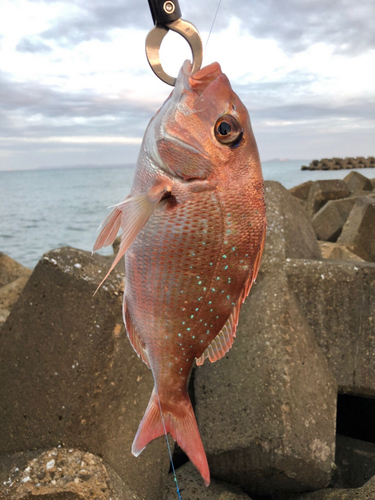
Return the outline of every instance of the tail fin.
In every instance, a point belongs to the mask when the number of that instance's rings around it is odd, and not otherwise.
[[[185,452],[191,461],[200,473],[207,487],[210,483],[210,474],[206,456],[197,425],[193,409],[187,393],[185,398],[177,405],[161,404],[166,432],[169,432],[173,438]],[[158,397],[154,388],[150,400],[143,418],[140,424],[132,446],[132,454],[137,457],[152,440],[165,434],[164,428],[159,406]]]

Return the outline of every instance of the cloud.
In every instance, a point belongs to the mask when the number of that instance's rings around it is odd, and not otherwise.
[[[119,163],[128,151],[132,162],[148,122],[170,90],[150,73],[144,55],[145,33],[153,27],[147,1],[114,0],[110,2],[99,0],[24,0],[25,10],[17,31],[6,29],[11,23],[3,24],[5,37],[0,34],[3,54],[0,75],[0,120],[1,154],[13,159],[17,164],[38,165],[93,163]],[[372,144],[366,128],[373,133],[371,53],[375,36],[373,0],[351,3],[347,0],[314,0],[282,2],[274,0],[235,1],[222,0],[205,58],[219,59],[234,88],[249,110],[255,131],[264,151],[271,147],[274,152],[266,157],[295,155],[287,152],[297,135],[312,150],[324,143],[329,149],[329,135],[342,133],[347,148],[356,146],[348,138],[352,128],[357,145]],[[180,0],[183,17],[198,26],[205,44],[217,6],[217,0],[195,1]],[[29,26],[28,11],[39,11],[38,24]],[[167,48],[168,59],[180,64],[181,54],[178,47],[171,58]]]
[[[301,1],[297,0],[285,2],[278,0],[254,0],[250,2],[242,2],[232,0],[221,3],[214,30],[223,29],[227,26],[231,17],[235,16],[241,21],[242,29],[246,31],[257,38],[275,39],[282,49],[288,53],[301,52],[311,45],[317,43],[332,44],[337,52],[353,56],[374,48],[375,44],[375,5],[373,0],[362,0],[356,3],[349,0],[317,0]],[[202,2],[191,11],[191,17],[197,20],[198,29],[209,29],[208,20],[213,18],[215,2],[210,2],[210,8],[207,7],[208,1],[203,8]],[[193,9],[191,1],[188,6]]]
[[[148,122],[153,113],[146,102],[145,106],[125,99],[112,99],[85,91],[66,93],[35,82],[16,82],[8,75],[0,72],[0,168],[37,168],[46,166],[84,165],[89,163],[93,165],[134,163],[140,147],[140,142]]]
[[[333,45],[337,53],[354,56],[372,49],[375,44],[375,5],[373,0],[362,0],[356,3],[349,0],[318,0],[281,2],[277,0],[255,0],[251,2],[240,2],[236,0],[222,1],[213,29],[215,33],[228,27],[231,18],[235,17],[241,21],[241,29],[257,38],[272,39],[277,41],[282,49],[288,53],[300,52],[315,43],[324,43]],[[107,3],[100,0],[71,0],[66,2],[65,15],[57,20],[51,27],[39,34],[44,40],[52,40],[63,46],[73,46],[84,41],[95,39],[105,41],[109,39],[111,30],[133,28],[148,30],[152,28],[151,16],[147,4],[130,0],[113,0]],[[210,30],[218,4],[217,0],[208,0],[204,2],[180,2],[183,18],[193,22],[201,32]],[[231,39],[220,42],[231,44]]]
[[[37,37],[30,36],[32,37],[24,37],[17,43],[16,50],[20,52],[37,53],[42,53],[51,52],[52,48]]]
[[[134,28],[143,29],[152,28],[152,20],[146,3],[141,7],[139,2],[127,0],[111,0],[111,2],[103,2],[99,0],[92,0],[88,2],[81,0],[72,1],[66,2],[67,8],[64,15],[55,22],[51,28],[40,33],[41,37],[47,40],[53,40],[58,44],[62,46],[73,46],[85,41],[96,39],[102,41],[106,41],[110,40],[110,31],[114,29],[121,29]],[[129,47],[124,47],[124,52],[131,49]]]
[[[347,128],[352,125],[355,119],[357,128],[366,127],[370,122],[374,125],[373,114],[363,103],[356,103],[339,106],[319,105],[314,105],[302,103],[291,105],[268,106],[254,111],[252,114],[253,121],[264,122],[265,126],[285,126],[294,127],[299,124],[307,129],[312,124],[320,123],[326,126],[330,125],[332,130],[337,129]],[[331,126],[336,122],[336,127]]]
[[[88,136],[107,133],[111,136],[132,137],[142,137],[147,123],[155,111],[148,103],[140,103],[124,96],[120,98],[113,98],[82,90],[78,92],[64,92],[36,82],[16,82],[0,72],[0,131],[3,136],[33,136],[56,135],[68,136],[81,135]]]

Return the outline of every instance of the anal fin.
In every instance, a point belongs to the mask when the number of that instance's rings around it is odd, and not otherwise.
[[[144,345],[139,336],[134,326],[130,315],[125,302],[124,303],[124,321],[126,328],[127,334],[130,342],[137,355],[141,357],[142,361],[146,364],[149,369],[150,365],[148,355],[144,347]]]

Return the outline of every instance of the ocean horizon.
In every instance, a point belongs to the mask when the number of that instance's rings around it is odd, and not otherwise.
[[[95,241],[98,227],[109,213],[108,207],[122,201],[130,192],[135,165],[112,165],[104,166],[82,165],[83,166],[0,171],[0,251],[29,268],[33,269],[44,253],[58,247],[71,246],[90,252]],[[301,165],[309,165],[311,159],[293,160],[275,160],[262,161],[264,180],[272,180],[280,182],[287,189],[310,180],[333,179],[343,179],[351,170],[321,171],[301,171]],[[355,169],[369,178],[375,178],[375,169]],[[109,247],[98,253],[110,255],[113,248]]]

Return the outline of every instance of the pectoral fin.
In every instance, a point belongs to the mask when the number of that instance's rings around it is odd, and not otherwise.
[[[171,192],[171,186],[164,182],[152,187],[146,192],[130,196],[114,207],[114,209],[103,223],[93,249],[94,252],[105,246],[110,245],[114,241],[121,225],[122,234],[119,250],[108,272],[100,284],[98,290],[110,273],[133,242],[138,234],[151,216],[159,202],[166,192]]]

